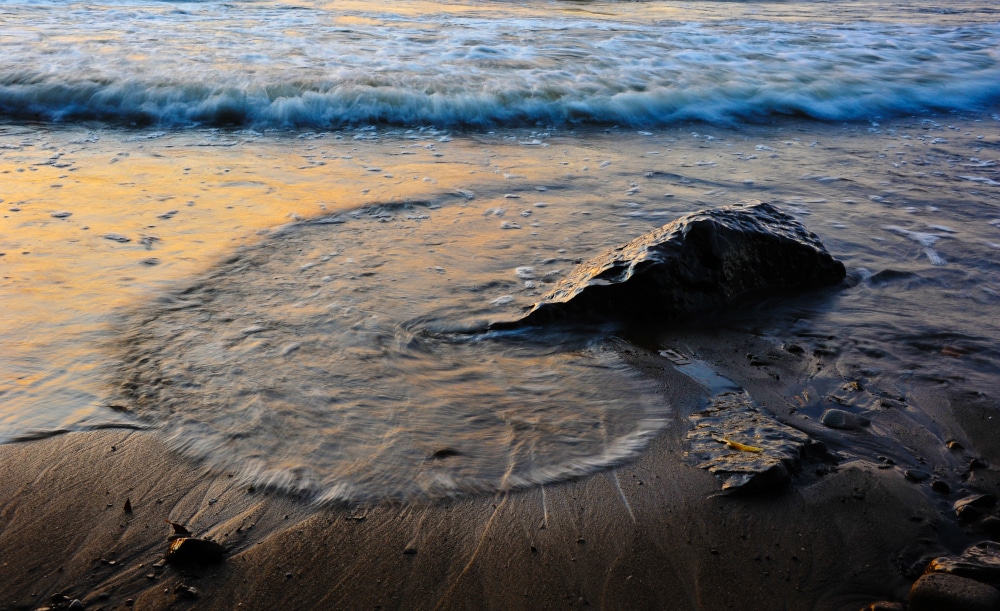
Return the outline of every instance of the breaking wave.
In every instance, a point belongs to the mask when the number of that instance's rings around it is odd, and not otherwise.
[[[7,117],[56,122],[97,121],[148,126],[244,125],[260,129],[299,127],[319,128],[373,124],[452,127],[617,124],[643,128],[693,120],[722,124],[792,115],[823,120],[850,120],[929,111],[990,110],[1000,99],[1000,26],[993,24],[945,27],[867,23],[835,25],[754,22],[701,24],[669,22],[649,26],[626,22],[471,18],[458,15],[417,17],[386,14],[333,15],[317,10],[279,11],[269,4],[230,13],[196,4],[190,10],[122,8],[101,13],[101,22],[73,12],[41,11],[30,24],[6,30],[0,46],[0,110]]]

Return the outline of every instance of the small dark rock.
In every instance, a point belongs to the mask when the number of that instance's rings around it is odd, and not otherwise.
[[[453,448],[445,447],[446,448],[441,448],[434,451],[431,456],[432,459],[442,459],[450,457],[457,456],[461,455],[461,452]]]
[[[983,516],[983,512],[981,509],[967,505],[956,508],[955,512],[960,522],[966,524],[975,521]]]
[[[804,349],[800,346],[796,344],[790,344],[783,347],[789,354],[800,355],[804,354]]]
[[[931,483],[931,490],[939,494],[946,495],[951,493],[951,487],[947,483],[941,480],[933,480]]]
[[[907,480],[914,482],[922,482],[930,478],[930,474],[924,471],[917,469],[908,469],[904,471],[904,475]]]
[[[826,426],[831,428],[843,430],[858,430],[869,425],[871,420],[843,410],[835,409],[827,409],[821,417],[821,422]]]
[[[989,585],[968,578],[942,573],[930,573],[923,576],[911,587],[909,598],[909,611],[939,611],[950,609],[968,611],[995,611],[1000,605],[1000,591]]]
[[[187,537],[180,537],[171,541],[169,548],[164,557],[169,562],[173,564],[213,564],[223,562],[226,551],[225,547],[216,542],[210,540]]]
[[[200,594],[196,588],[182,583],[177,585],[174,589],[173,592],[181,598],[190,599],[195,599],[199,598]]]
[[[84,603],[78,599],[71,600],[66,609],[75,610],[81,610],[85,609]]]
[[[990,494],[981,494],[967,497],[959,500],[954,503],[953,507],[961,522],[970,522],[982,517],[985,513],[996,505],[996,497]]]

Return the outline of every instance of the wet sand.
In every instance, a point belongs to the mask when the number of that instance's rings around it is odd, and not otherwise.
[[[102,429],[0,446],[0,550],[0,609],[33,609],[48,605],[54,594],[81,600],[88,609],[441,608],[720,608],[857,609],[876,600],[903,600],[924,561],[986,537],[960,529],[949,507],[968,488],[997,494],[997,473],[993,467],[975,470],[947,496],[904,478],[901,467],[883,468],[865,454],[864,438],[874,432],[838,432],[831,448],[844,459],[827,475],[803,472],[786,492],[751,496],[720,496],[715,478],[685,460],[686,414],[701,407],[705,391],[656,355],[623,343],[621,349],[635,366],[661,383],[676,417],[635,461],[573,481],[493,495],[476,495],[427,503],[314,506],[270,490],[250,489],[167,450],[152,432]],[[671,337],[740,385],[781,421],[803,420],[787,401],[808,381],[834,377],[829,357],[781,351],[777,338],[751,334],[737,327],[673,332]],[[963,453],[991,465],[1000,459],[998,421],[988,415],[998,406],[941,395],[911,398],[933,405],[938,433],[965,446]],[[231,548],[223,564],[200,567],[153,566],[163,557],[171,529],[164,520],[185,524],[196,536],[212,538]],[[959,478],[939,457],[948,451],[922,434],[898,430],[900,443],[926,461],[926,469],[946,478]],[[751,365],[746,354],[766,355],[766,365]],[[186,598],[178,585],[194,586],[198,598]]]
[[[913,119],[876,127],[807,125],[791,132],[764,127],[706,135],[679,128],[663,136],[590,135],[585,139],[554,137],[550,147],[489,137],[415,143],[415,156],[396,157],[396,143],[331,145],[323,174],[294,157],[324,153],[286,140],[201,147],[201,133],[141,142],[76,143],[76,134],[43,135],[35,145],[6,149],[3,171],[35,178],[13,182],[5,203],[4,371],[11,371],[3,408],[13,415],[10,439],[69,432],[0,446],[0,609],[38,609],[60,594],[95,608],[471,608],[724,608],[857,609],[875,600],[902,600],[926,561],[987,537],[956,522],[951,504],[971,492],[997,493],[1000,421],[990,387],[995,380],[996,229],[992,207],[998,122],[967,120],[958,129]],[[380,202],[454,202],[498,232],[502,221],[484,210],[509,205],[511,217],[536,202],[606,216],[599,233],[581,237],[577,223],[536,239],[590,254],[695,208],[723,205],[749,196],[769,199],[796,213],[846,263],[860,283],[817,306],[785,305],[759,320],[672,331],[638,330],[635,342],[655,348],[680,347],[748,391],[757,403],[828,445],[841,461],[825,476],[807,468],[785,493],[747,497],[719,496],[717,481],[686,458],[687,414],[702,407],[708,393],[655,352],[624,345],[626,360],[657,382],[672,419],[636,459],[583,478],[508,492],[411,503],[313,505],[279,492],[250,486],[168,448],[169,418],[150,431],[99,427],[135,424],[103,407],[108,382],[98,373],[118,310],[149,302],[275,224]],[[168,519],[231,548],[223,564],[200,568],[157,567],[171,531]],[[862,431],[837,431],[818,424],[826,399],[797,401],[807,391],[813,398],[837,394],[874,422]],[[527,303],[533,298],[513,272],[528,261],[501,259],[489,276],[523,288],[501,288]],[[946,495],[903,477],[917,467],[950,485]],[[80,172],[44,163],[58,152]],[[839,388],[862,379],[867,392],[847,395]],[[127,245],[103,237],[113,231],[133,237]],[[185,599],[181,584],[197,588],[197,599]],[[791,340],[801,343],[800,354],[780,348]],[[108,191],[121,174],[137,177]],[[156,238],[149,249],[139,241],[150,231]],[[967,470],[973,457],[990,466]]]

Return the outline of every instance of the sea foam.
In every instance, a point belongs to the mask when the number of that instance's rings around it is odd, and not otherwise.
[[[0,43],[0,114],[57,122],[98,121],[145,125],[249,125],[259,129],[376,124],[466,126],[558,124],[612,124],[653,127],[691,119],[723,124],[789,114],[827,120],[846,120],[927,111],[983,109],[1000,101],[1000,25],[983,24],[954,27],[868,23],[825,25],[770,22],[720,23],[593,21],[505,16],[493,19],[456,14],[415,16],[384,11],[363,13],[316,8],[293,11],[269,3],[185,5],[183,12],[157,4],[129,3],[115,7],[13,12]]]

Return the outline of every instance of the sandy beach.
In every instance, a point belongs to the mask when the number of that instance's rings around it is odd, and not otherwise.
[[[699,408],[702,390],[655,355],[624,346],[630,360],[663,385],[678,417],[636,461],[580,479],[502,494],[470,496],[430,503],[312,506],[279,493],[239,485],[224,474],[215,475],[168,450],[150,432],[109,430],[70,434],[0,447],[3,480],[0,583],[2,609],[33,609],[78,599],[89,609],[376,608],[419,609],[592,607],[605,609],[660,608],[859,609],[877,600],[901,601],[928,559],[956,552],[985,536],[959,526],[949,506],[969,488],[996,494],[997,473],[992,467],[975,469],[963,480],[939,460],[947,448],[930,445],[921,433],[902,437],[939,477],[956,483],[950,494],[932,493],[928,483],[908,482],[900,468],[878,468],[876,457],[852,456],[844,449],[864,447],[855,438],[871,432],[829,432],[832,449],[845,458],[825,475],[802,472],[787,491],[749,496],[721,495],[714,477],[685,460],[685,413]],[[706,329],[677,336],[702,357],[723,364],[722,371],[781,420],[795,420],[785,399],[806,379],[829,374],[823,358],[790,354],[766,339],[735,330]],[[949,404],[937,413],[940,433],[968,448],[962,454],[991,465],[997,461],[995,406],[943,396],[920,398]],[[171,529],[165,520],[183,524],[196,536],[213,539],[230,548],[222,564],[179,568],[161,563]],[[748,365],[747,353],[767,355],[766,366]]]
[[[1000,536],[1000,316],[1000,27],[994,7],[967,0],[788,2],[498,2],[494,0],[284,1],[9,0],[0,14],[0,611],[171,609],[690,609],[927,611],[938,594],[910,596],[928,563]],[[756,199],[801,224],[846,270],[844,281],[820,290],[729,294],[729,309],[640,325],[607,308],[602,324],[511,328],[581,265],[685,215]],[[787,487],[726,494],[701,455],[704,446],[770,458],[767,436],[692,440],[724,389],[757,420],[809,443]],[[951,582],[984,593],[985,608],[1000,609],[1000,544],[990,544],[979,582]],[[712,284],[684,267],[691,286]]]

